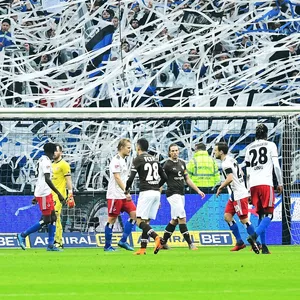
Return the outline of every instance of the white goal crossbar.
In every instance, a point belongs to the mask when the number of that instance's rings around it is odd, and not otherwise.
[[[31,119],[62,119],[66,120],[71,119],[94,119],[111,120],[115,119],[119,120],[138,119],[150,120],[153,119],[193,119],[215,116],[222,117],[240,117],[252,115],[260,117],[280,116],[300,114],[300,106],[286,106],[280,107],[268,106],[266,107],[191,107],[183,107],[179,108],[175,107],[154,107],[116,108],[0,108],[0,119],[25,119],[29,117]]]

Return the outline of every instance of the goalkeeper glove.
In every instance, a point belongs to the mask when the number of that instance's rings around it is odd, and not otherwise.
[[[71,192],[68,196],[67,200],[67,204],[68,208],[72,208],[75,207],[75,203],[74,198],[72,193]]]
[[[36,205],[38,202],[36,198],[33,198],[31,202],[32,202],[32,205]]]

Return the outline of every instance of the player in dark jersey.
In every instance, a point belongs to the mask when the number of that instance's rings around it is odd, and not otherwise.
[[[179,154],[179,147],[175,144],[171,144],[169,147],[169,159],[165,163],[163,168],[167,176],[167,188],[166,193],[167,199],[171,207],[171,220],[167,226],[166,225],[165,232],[163,238],[162,244],[163,248],[175,230],[177,224],[179,224],[179,228],[186,242],[188,243],[189,249],[194,250],[198,249],[192,242],[190,236],[187,226],[186,221],[185,203],[184,192],[185,183],[199,194],[203,199],[205,195],[193,182],[189,177],[187,172],[186,165],[184,161],[178,158]]]
[[[140,182],[138,203],[136,208],[137,224],[143,231],[141,241],[141,249],[134,254],[139,255],[145,254],[149,236],[155,240],[155,245],[154,254],[157,254],[161,246],[161,239],[149,224],[150,219],[155,219],[160,203],[160,187],[167,179],[165,174],[158,160],[147,152],[149,145],[148,140],[142,138],[137,141],[136,149],[138,156],[134,159],[130,176],[126,183],[125,194],[129,194],[130,190],[129,190],[136,175],[138,173]]]

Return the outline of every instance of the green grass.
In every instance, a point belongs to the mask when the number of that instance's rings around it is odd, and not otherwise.
[[[193,299],[254,299],[300,299],[300,247],[286,246],[271,246],[272,255],[257,255],[249,251],[249,247],[241,251],[233,253],[229,251],[229,247],[217,247],[201,248],[197,251],[179,248],[174,248],[168,251],[161,251],[155,256],[150,248],[145,256],[135,256],[130,252],[122,250],[112,253],[106,253],[101,249],[66,249],[63,253],[48,252],[44,249],[12,250],[0,250],[0,299],[115,299],[178,299],[182,300]]]

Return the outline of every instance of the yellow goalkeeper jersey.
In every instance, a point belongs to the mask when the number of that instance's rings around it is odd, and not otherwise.
[[[53,171],[52,177],[52,181],[54,185],[62,195],[62,196],[66,198],[67,194],[66,189],[67,189],[66,182],[66,176],[71,175],[70,170],[70,165],[65,160],[61,159],[60,161],[52,163],[52,173]],[[56,195],[53,191],[52,193],[55,195]]]

